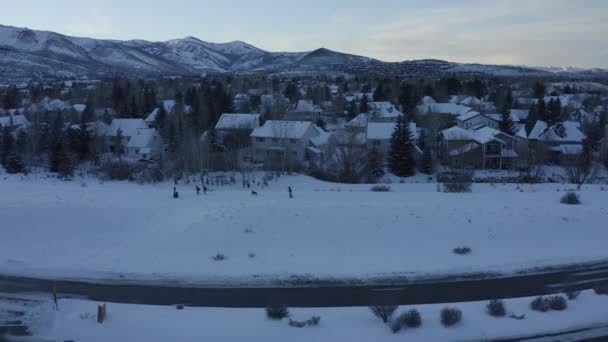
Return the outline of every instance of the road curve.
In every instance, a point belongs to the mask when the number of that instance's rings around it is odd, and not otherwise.
[[[209,307],[241,307],[245,308],[262,307],[273,305],[286,305],[296,307],[320,307],[365,306],[375,303],[388,303],[404,305],[446,303],[520,297],[552,294],[569,290],[584,290],[608,283],[608,261],[555,268],[551,270],[504,276],[495,276],[477,279],[441,279],[415,282],[403,280],[376,285],[348,285],[306,284],[306,286],[245,288],[189,287],[166,285],[106,284],[0,275],[0,292],[11,293],[41,292],[49,293],[55,284],[60,297],[84,297],[94,301],[138,304],[161,305],[184,304],[188,306]]]

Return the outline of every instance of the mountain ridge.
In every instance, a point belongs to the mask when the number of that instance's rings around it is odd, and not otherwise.
[[[525,76],[530,75],[545,76],[558,75],[587,77],[608,76],[608,71],[602,69],[562,68],[472,64],[456,63],[432,59],[396,62],[386,62],[368,57],[334,51],[324,48],[303,52],[270,52],[240,40],[223,43],[206,42],[194,36],[155,42],[140,39],[124,40],[97,39],[82,37],[73,37],[50,31],[40,31],[10,26],[0,25],[0,80],[26,79],[50,77],[94,77],[123,76],[142,77],[176,75],[199,75],[207,73],[250,72],[285,73],[304,73],[327,72],[348,74],[369,73],[393,75],[484,74],[498,76]]]

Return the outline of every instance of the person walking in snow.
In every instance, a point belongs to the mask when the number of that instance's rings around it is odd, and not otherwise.
[[[174,199],[178,199],[179,197],[179,195],[176,189],[176,187],[174,187],[173,196]]]
[[[196,192],[198,197],[200,194],[200,190],[201,190],[199,186],[196,186]]]
[[[208,190],[208,189],[204,184],[203,187],[203,191],[204,195],[206,195]]]
[[[291,186],[289,186],[288,189],[289,197],[290,199],[293,198],[293,194]]]
[[[52,290],[54,302],[56,306],[56,310],[58,311],[59,310],[58,306],[57,291],[57,286],[55,285],[53,285]]]

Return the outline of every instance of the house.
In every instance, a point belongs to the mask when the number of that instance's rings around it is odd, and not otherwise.
[[[312,123],[307,121],[289,121],[267,120],[264,125],[253,130],[251,134],[251,141],[253,153],[253,161],[260,163],[272,163],[278,166],[287,164],[292,165],[301,164],[307,160],[307,150],[311,145],[311,140],[318,137],[324,133],[324,131]]]
[[[106,136],[106,152],[115,153],[122,155],[126,154],[129,141],[133,136],[138,135],[138,131],[144,129],[150,129],[143,119],[126,119],[122,118],[120,119],[113,119],[111,123],[110,128]]]
[[[260,122],[261,114],[229,113],[223,113],[220,117],[215,127],[216,135],[218,139],[218,143],[225,145],[231,145],[241,147],[249,146],[251,141],[250,135],[254,129],[260,127]]]
[[[367,124],[366,139],[368,151],[375,147],[380,152],[382,156],[386,158],[390,152],[391,138],[397,123],[379,123],[371,122]],[[423,152],[417,147],[420,134],[417,128],[416,123],[412,122],[409,125],[412,140],[418,153],[420,154]]]
[[[128,158],[137,159],[155,160],[160,158],[163,147],[163,142],[162,138],[156,129],[152,128],[145,128],[143,129],[137,129],[134,135],[130,136],[129,140],[126,147],[127,152],[126,154]]]
[[[448,129],[441,131],[440,136],[441,141],[440,156],[444,164],[454,167],[472,167],[486,169],[500,169],[514,167],[518,157],[516,152],[517,142],[517,138],[490,127],[485,127],[477,129],[465,129],[458,126],[455,126]]]
[[[17,130],[21,129],[25,129],[29,127],[30,123],[24,115],[16,115],[10,114],[7,116],[0,117],[0,129],[7,127],[10,127]]]
[[[557,123],[553,125],[549,125],[544,121],[538,120],[530,132],[526,137],[529,143],[530,149],[536,149],[542,147],[548,151],[550,160],[557,163],[561,163],[566,158],[573,154],[577,154],[581,152],[583,143],[586,138],[585,134],[581,130],[579,122],[573,121],[566,121]]]
[[[382,102],[369,102],[369,117],[370,121],[377,122],[396,122],[398,117],[404,114],[391,103],[386,101]]]
[[[299,100],[298,103],[293,106],[289,109],[285,118],[286,120],[299,121],[305,121],[316,122],[320,119],[323,112],[322,108],[313,104],[312,100]]]

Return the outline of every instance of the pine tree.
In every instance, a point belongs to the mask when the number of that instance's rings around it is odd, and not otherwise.
[[[368,101],[367,95],[363,95],[359,107],[359,113],[367,113],[369,110],[369,103],[368,105],[369,99]]]
[[[369,151],[368,155],[366,169],[367,178],[369,182],[375,182],[384,173],[383,168],[383,158],[381,153],[375,146]]]
[[[433,174],[434,168],[432,155],[430,147],[428,147],[423,150],[423,154],[421,160],[421,172],[427,174]]]
[[[499,124],[499,130],[506,134],[513,135],[515,130],[515,125],[511,117],[510,112],[506,105],[505,105],[502,111],[501,112],[501,121]]]
[[[12,174],[21,173],[25,173],[25,166],[20,155],[15,152],[12,152],[9,156],[7,160],[6,169],[7,173]]]
[[[415,174],[415,161],[413,156],[414,146],[411,141],[412,137],[409,127],[403,116],[399,116],[391,138],[391,146],[389,158],[389,165],[391,172],[400,177],[408,177]]]
[[[538,120],[538,112],[537,107],[533,103],[529,110],[528,117],[526,123],[526,134],[529,135]]]
[[[542,99],[540,99],[537,104],[536,108],[538,117],[541,120],[546,121],[547,117],[547,107],[545,101]]]
[[[2,148],[0,152],[0,163],[4,166],[6,166],[10,155],[15,149],[15,144],[13,136],[11,131],[9,127],[4,127],[2,130]]]

